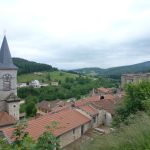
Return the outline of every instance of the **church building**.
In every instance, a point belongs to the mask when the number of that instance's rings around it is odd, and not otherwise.
[[[18,69],[13,63],[10,52],[6,37],[7,36],[4,36],[0,51],[0,127],[1,127],[13,124],[18,120],[19,120],[19,99],[17,96],[17,69]]]

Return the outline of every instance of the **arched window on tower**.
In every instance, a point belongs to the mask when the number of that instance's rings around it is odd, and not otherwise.
[[[10,74],[6,74],[4,75],[3,76],[3,89],[4,91],[8,91],[11,90],[11,82],[12,76]]]

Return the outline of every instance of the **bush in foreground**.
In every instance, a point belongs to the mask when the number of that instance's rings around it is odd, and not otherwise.
[[[139,112],[138,115],[134,116],[134,117],[133,121],[131,118],[130,123],[130,125],[124,127],[119,129],[115,132],[108,135],[101,136],[97,136],[93,141],[87,144],[83,145],[84,146],[80,149],[83,150],[150,150],[150,117],[144,113]]]

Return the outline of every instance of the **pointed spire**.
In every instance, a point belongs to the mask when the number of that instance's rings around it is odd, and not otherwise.
[[[17,68],[13,63],[10,52],[6,37],[7,36],[4,36],[3,41],[1,46],[0,55],[0,69],[17,69]]]

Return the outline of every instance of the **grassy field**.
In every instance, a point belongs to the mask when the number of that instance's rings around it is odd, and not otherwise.
[[[75,78],[79,76],[80,75],[74,74],[73,74],[61,71],[55,71],[53,72],[42,72],[42,75],[38,75],[33,73],[27,74],[19,75],[17,79],[19,83],[20,82],[31,82],[33,80],[37,80],[47,82],[49,82],[48,79],[49,74],[52,81],[53,81],[57,80],[55,81],[59,81],[60,80],[61,82],[65,82],[64,81],[67,77],[71,78]]]
[[[90,143],[84,145],[84,144],[77,149],[80,150],[150,150],[150,117],[145,114],[140,114],[134,119],[132,119],[132,123],[131,124],[120,129],[111,134],[102,136],[97,136],[92,142],[88,142]],[[74,150],[77,148],[73,149]]]

